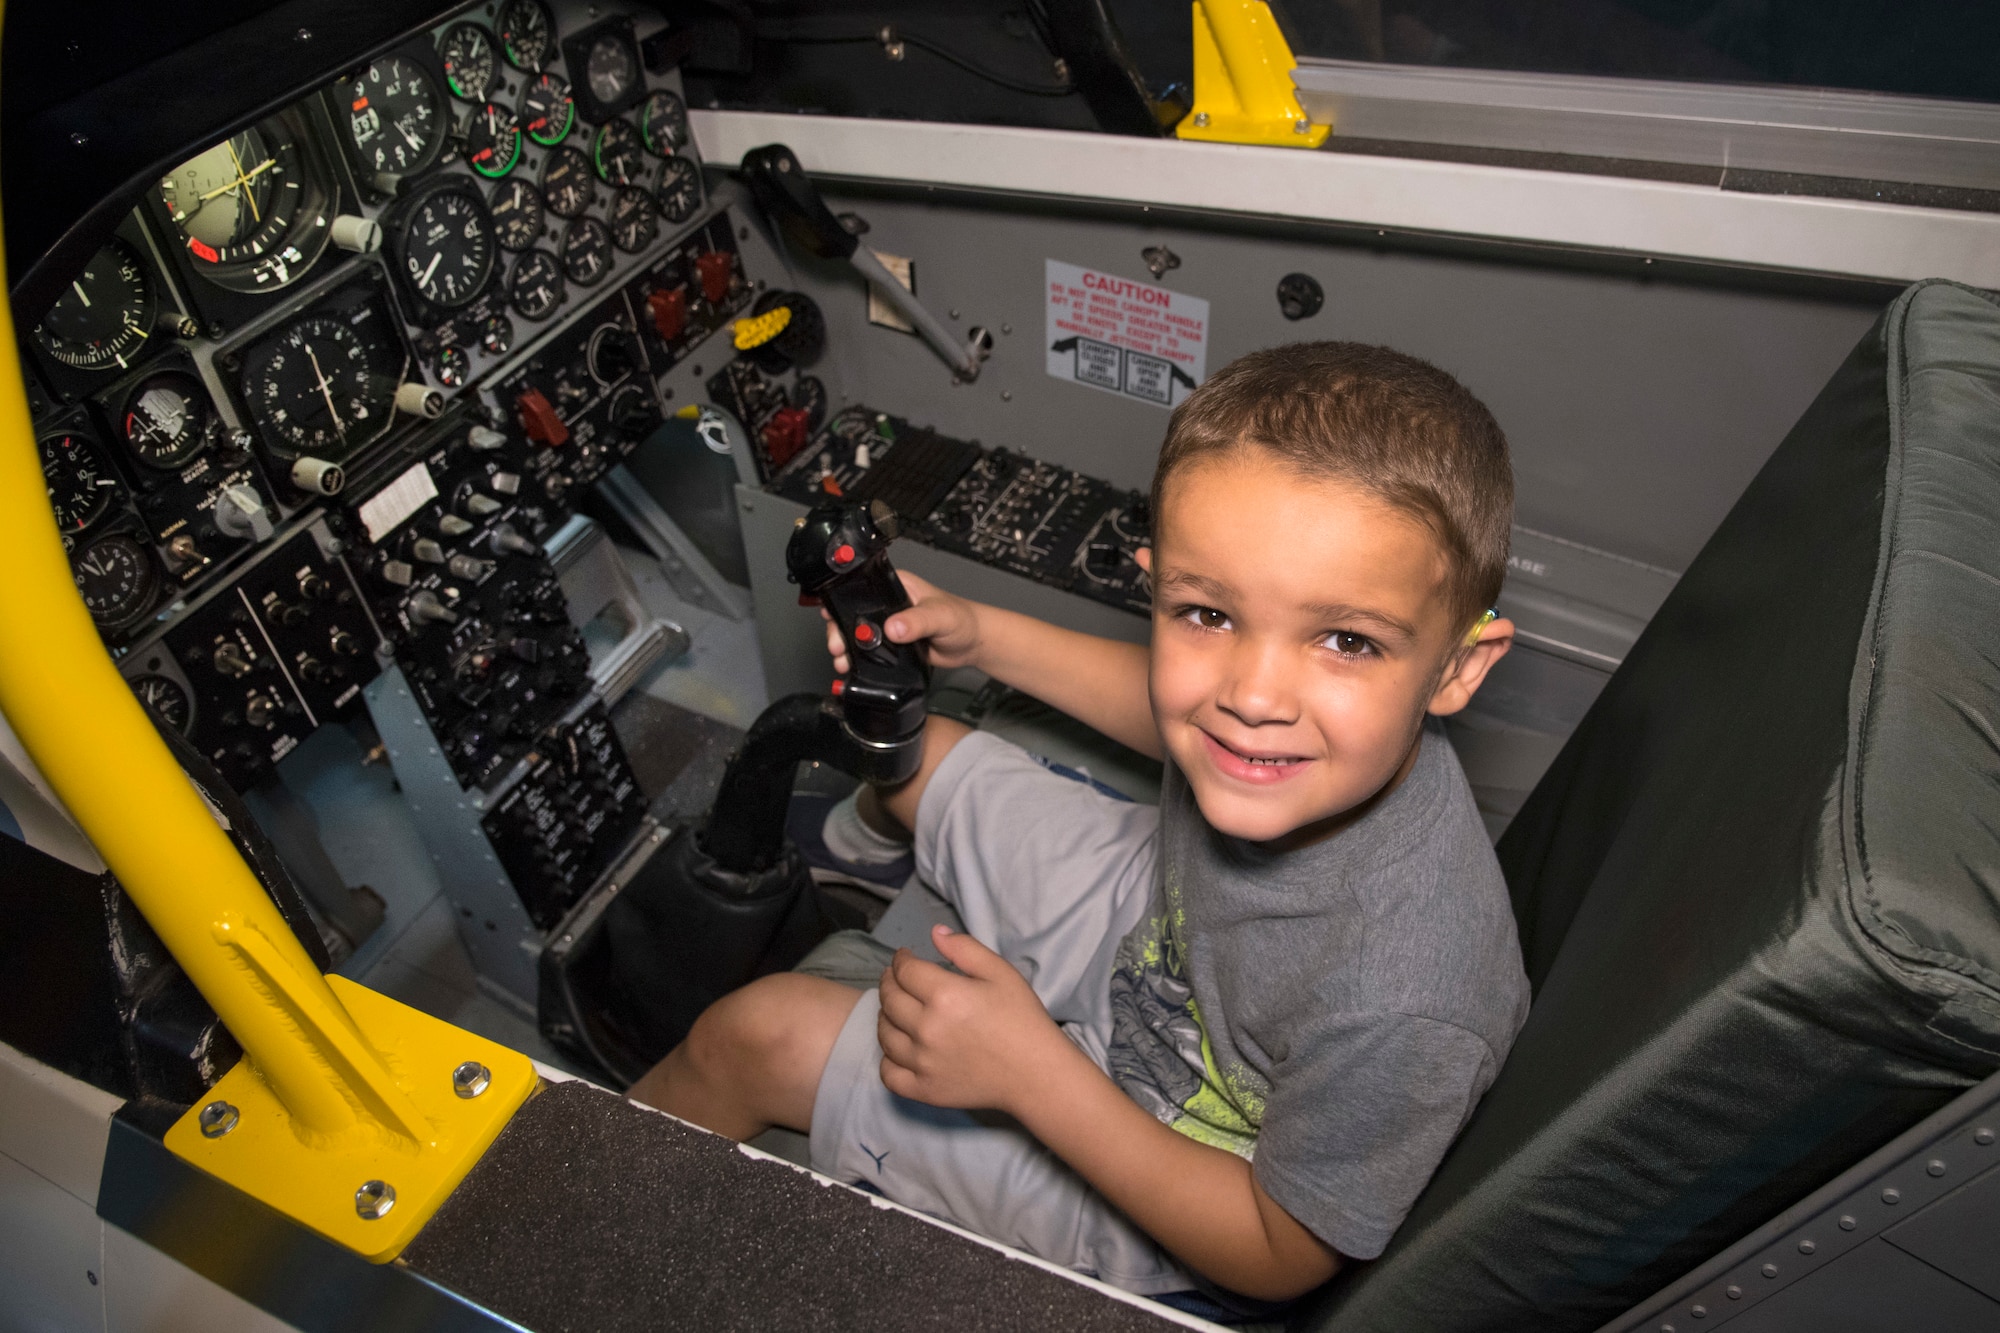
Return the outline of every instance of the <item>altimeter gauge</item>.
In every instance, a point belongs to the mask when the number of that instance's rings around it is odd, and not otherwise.
[[[400,176],[418,172],[435,160],[445,136],[444,98],[429,72],[408,56],[390,55],[373,62],[357,77],[336,86],[334,93],[341,104],[343,127],[359,160],[374,172]]]

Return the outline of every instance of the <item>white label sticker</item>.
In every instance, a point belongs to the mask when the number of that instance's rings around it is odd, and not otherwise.
[[[1209,304],[1207,300],[1050,259],[1046,261],[1046,370],[1051,376],[1169,408],[1183,400],[1204,378]]]
[[[358,512],[371,541],[379,541],[439,493],[425,463],[419,461],[386,487],[360,506]]]
[[[909,333],[915,333],[914,326],[882,296],[876,285],[871,282],[868,286],[867,317],[870,323]],[[874,256],[898,281],[904,289],[914,294],[914,272],[912,259],[873,251]]]

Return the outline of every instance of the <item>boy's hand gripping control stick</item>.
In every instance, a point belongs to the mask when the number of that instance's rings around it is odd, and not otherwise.
[[[872,505],[822,505],[799,521],[786,550],[788,577],[800,586],[802,594],[825,605],[847,645],[851,670],[833,684],[847,735],[860,750],[864,768],[860,775],[873,781],[895,783],[915,775],[921,755],[929,669],[920,645],[890,643],[886,627],[889,617],[913,605],[888,558],[887,549],[896,534],[896,519],[887,506],[876,500]]]

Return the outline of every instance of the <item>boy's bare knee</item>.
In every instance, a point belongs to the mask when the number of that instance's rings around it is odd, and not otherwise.
[[[974,729],[953,718],[932,714],[926,718],[923,753],[917,775],[896,787],[877,787],[876,791],[881,807],[906,829],[914,831],[922,795],[938,766],[954,746]]]

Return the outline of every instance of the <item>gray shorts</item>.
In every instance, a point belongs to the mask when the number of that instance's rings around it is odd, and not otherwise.
[[[1152,901],[1158,808],[1119,801],[1045,769],[1018,746],[977,731],[959,742],[935,771],[919,807],[915,849],[918,874],[957,909],[969,932],[1018,968],[1067,1035],[1103,1069],[1111,1030],[1109,979],[1115,950]],[[1188,1290],[1197,1283],[1147,1236],[1007,1115],[935,1108],[891,1094],[880,1081],[879,993],[869,989],[856,1006],[836,1040],[817,1090],[810,1136],[812,1167],[826,1175],[875,1188],[886,1197],[1138,1294]]]

